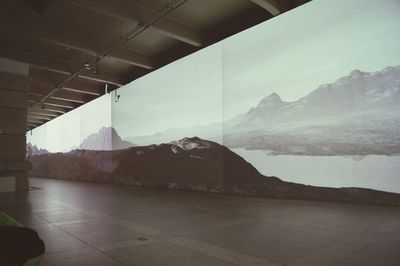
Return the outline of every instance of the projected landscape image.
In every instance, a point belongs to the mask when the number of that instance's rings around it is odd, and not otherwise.
[[[400,23],[396,18],[400,13],[400,5],[397,1],[385,0],[385,5],[370,1],[350,1],[346,3],[317,0],[243,32],[158,70],[119,89],[73,115],[65,114],[78,134],[66,133],[59,129],[63,123],[61,117],[35,130],[28,140],[32,152],[33,176],[199,191],[285,198],[377,204],[400,204],[400,70],[399,38],[396,33]],[[104,118],[92,122],[91,115],[100,110],[105,113]],[[52,132],[61,132],[62,140],[52,140]],[[121,96],[118,102],[113,101],[116,93]]]
[[[237,119],[238,121],[229,127],[225,128],[224,143],[231,147],[243,147],[247,149],[260,149],[270,151],[271,154],[307,155],[318,156],[343,155],[397,155],[400,150],[400,137],[399,133],[400,119],[399,112],[400,88],[399,84],[400,66],[395,67],[389,67],[373,73],[368,73],[355,70],[331,84],[322,85],[307,95],[294,102],[283,102],[278,94],[274,93],[264,98],[254,107]]]
[[[400,192],[400,184],[398,175],[400,159],[400,123],[399,108],[400,90],[399,83],[400,67],[396,66],[371,73],[355,70],[331,84],[322,85],[312,92],[296,101],[290,102],[283,102],[278,94],[274,93],[264,98],[253,108],[235,118],[236,122],[225,127],[224,134],[224,144],[231,148],[236,152],[260,167],[259,171],[267,171],[274,164],[286,169],[285,164],[293,166],[293,171],[284,174],[299,178],[299,171],[305,171],[303,183],[334,186],[356,186],[361,183],[367,187],[396,192]],[[310,169],[323,172],[316,174],[323,180],[313,180],[309,173]],[[259,161],[263,157],[267,159]],[[324,167],[318,170],[320,166]]]

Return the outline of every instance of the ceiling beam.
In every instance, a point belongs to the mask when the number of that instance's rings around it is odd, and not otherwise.
[[[65,60],[48,56],[45,55],[47,51],[43,51],[41,54],[32,52],[17,48],[13,44],[7,45],[2,41],[0,45],[0,56],[6,58],[26,63],[33,67],[50,71],[62,74],[65,76],[69,75],[81,67],[83,67],[74,62],[65,62]],[[86,79],[97,82],[113,84],[118,86],[122,86],[127,83],[123,79],[109,73],[100,70],[98,74],[93,73],[89,69],[79,75],[79,78]]]
[[[61,90],[58,90],[49,98],[54,99],[60,100],[67,101],[75,103],[83,104],[89,101],[87,98],[81,95],[75,94],[75,95],[71,93]]]
[[[61,110],[68,109],[73,109],[78,107],[82,104],[88,102],[94,98],[89,98],[85,95],[81,95],[65,91],[58,91],[43,103],[41,100],[51,89],[51,88],[40,86],[35,85],[37,84],[31,84],[30,88],[30,92],[28,93],[29,97],[29,101],[32,105],[37,106],[40,108],[44,105],[53,108],[61,108]]]
[[[133,1],[126,1],[116,0],[112,1],[106,0],[65,0],[71,3],[82,7],[117,19],[123,21],[131,23],[145,22],[146,20],[155,15],[157,11],[142,5]],[[203,41],[200,34],[186,25],[168,17],[164,17],[158,22],[151,26],[155,30],[167,36],[194,46],[198,47],[202,45]]]
[[[100,96],[104,93],[102,93],[98,90],[91,90],[86,88],[82,89],[78,89],[71,87],[68,86],[61,89],[62,90],[69,91],[71,92],[85,94],[96,96]]]
[[[73,94],[80,94],[87,95],[90,99],[94,96],[99,96],[104,94],[105,90],[105,83],[103,84],[95,82],[88,80],[80,79],[76,79],[69,82],[64,88],[59,90],[69,92]],[[35,69],[30,68],[31,86],[36,88],[39,86],[46,88],[49,92],[55,88],[66,79],[63,74],[51,72],[43,70]],[[110,83],[110,86],[119,87]]]
[[[28,122],[27,121],[27,126],[31,129],[35,128],[41,125],[40,123]]]
[[[70,48],[75,49],[89,53],[95,56],[105,50],[108,46],[98,41],[87,38],[87,35],[68,28],[62,25],[57,25],[56,23],[47,21],[41,17],[37,17],[34,19],[16,14],[11,14],[3,11],[0,17],[0,28],[7,29],[22,34],[29,35],[32,37]],[[144,54],[130,50],[121,48],[111,54],[110,57],[116,60],[147,69],[153,69],[154,67],[153,60],[148,56]]]
[[[93,99],[89,98],[88,99],[88,95],[85,95],[67,91],[63,90],[57,90],[49,99],[63,101],[74,103],[83,104]],[[32,84],[31,86],[31,90],[30,94],[36,96],[37,96],[41,99],[51,91],[52,90],[41,86],[36,86],[36,84]],[[56,106],[55,104],[48,103],[51,105]],[[46,99],[45,104],[47,101]],[[48,101],[51,102],[51,100]]]
[[[29,110],[31,110],[36,113],[43,113],[58,116],[61,114],[67,113],[70,109],[60,107],[52,106],[44,104],[45,105],[39,105],[37,104],[30,107],[29,106]]]
[[[274,16],[276,16],[283,12],[279,9],[279,5],[277,1],[277,0],[252,0],[250,1],[258,5],[266,10],[271,14]]]
[[[42,122],[41,121],[37,121],[31,120],[33,121],[26,121],[31,124],[38,125],[42,124]]]
[[[43,109],[35,107],[29,107],[28,110],[28,115],[30,114],[34,115],[38,115],[50,117],[52,119],[60,115],[59,114],[59,113]]]
[[[116,86],[112,84],[104,84],[100,86],[92,87],[89,86],[72,80],[71,84],[65,85],[67,86],[61,89],[72,92],[89,95],[89,97],[94,96],[99,96],[104,95],[106,91],[106,86],[108,91],[109,92],[114,91],[114,90],[119,88],[119,86]]]
[[[28,119],[30,118],[42,120],[47,121],[53,120],[52,119],[51,117],[39,114],[32,113],[28,113]]]
[[[27,123],[35,123],[42,124],[48,121],[44,120],[41,120],[36,118],[28,117],[27,121],[29,122]]]
[[[75,103],[69,101],[65,101],[56,99],[49,98],[44,102],[48,105],[66,108],[69,109],[73,109],[77,107],[78,105]],[[40,105],[40,101],[43,97],[44,96],[43,94],[35,93],[30,92],[28,102],[30,102],[32,104],[36,104]]]

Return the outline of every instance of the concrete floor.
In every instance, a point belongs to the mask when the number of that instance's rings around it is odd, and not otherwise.
[[[41,179],[31,179],[31,186],[42,188],[32,191],[26,196],[17,196],[7,193],[0,193],[0,210],[8,213],[26,225],[35,228],[46,243],[46,252],[43,265],[190,265],[330,265],[400,265],[400,208],[283,200],[242,197],[150,189],[101,184]]]

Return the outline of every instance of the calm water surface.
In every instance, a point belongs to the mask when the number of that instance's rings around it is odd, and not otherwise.
[[[283,180],[310,185],[334,187],[360,187],[369,188],[386,191],[400,193],[400,156],[393,156],[373,155],[362,157],[330,156],[306,156],[284,155],[272,156],[261,150],[247,150],[243,148],[231,149],[253,165],[264,175],[276,176]]]

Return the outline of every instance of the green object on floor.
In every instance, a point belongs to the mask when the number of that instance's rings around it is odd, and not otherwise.
[[[6,214],[2,212],[0,212],[0,226],[8,226],[23,227],[23,225],[11,217]],[[36,257],[29,260],[25,263],[24,262],[24,266],[36,266],[40,265],[40,263],[43,257],[43,255]]]

